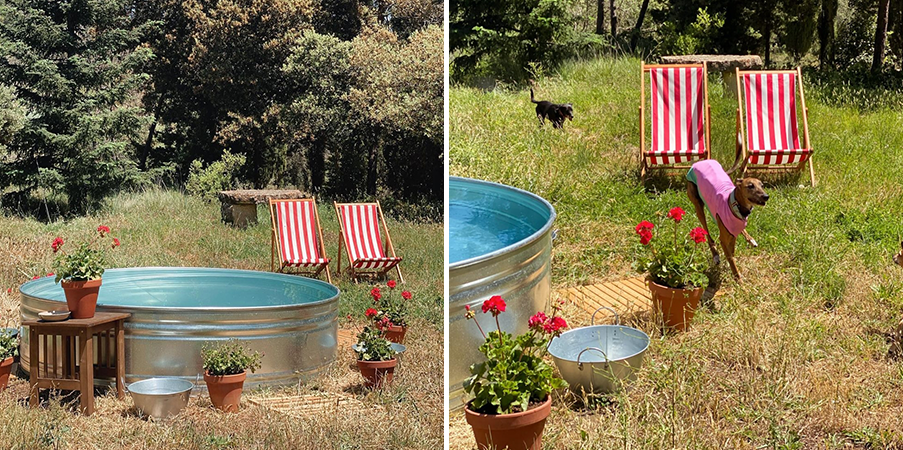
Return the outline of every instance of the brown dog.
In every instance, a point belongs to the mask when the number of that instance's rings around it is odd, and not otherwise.
[[[894,263],[903,267],[903,250],[900,251],[892,257]],[[903,248],[903,242],[901,242],[901,248]]]
[[[741,277],[734,260],[734,253],[737,235],[742,234],[751,245],[756,247],[757,243],[745,230],[747,219],[754,205],[764,206],[769,198],[765,192],[760,180],[749,177],[733,182],[718,162],[713,160],[703,160],[694,164],[687,175],[688,180],[687,185],[688,197],[694,205],[697,217],[705,230],[709,233],[704,206],[708,208],[718,224],[720,243],[735,278],[740,281]],[[716,265],[720,263],[720,258],[710,232],[706,237]]]

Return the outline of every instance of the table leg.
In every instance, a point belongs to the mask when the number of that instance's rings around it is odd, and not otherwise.
[[[116,379],[117,397],[120,399],[124,399],[124,382],[125,372],[124,363],[125,359],[124,352],[124,331],[123,320],[118,320],[115,327],[116,337]]]
[[[38,382],[39,374],[38,368],[39,364],[39,356],[38,333],[34,326],[30,326],[29,329],[29,360],[30,399],[29,401],[30,407],[35,408],[39,406],[39,390],[37,386]]]
[[[80,408],[84,414],[90,416],[94,411],[93,371],[93,334],[88,330],[82,330],[80,333],[80,392],[81,396],[80,403]]]

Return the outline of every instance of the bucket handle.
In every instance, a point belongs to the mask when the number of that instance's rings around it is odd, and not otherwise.
[[[591,318],[591,325],[595,325],[594,320],[595,317],[598,312],[603,309],[606,309],[612,313],[615,317],[615,323],[616,325],[620,325],[619,316],[616,311],[612,308],[605,306],[600,306],[600,307],[596,309]]]
[[[592,350],[600,352],[603,356],[608,362],[609,359],[606,354],[603,350],[597,347],[587,347],[578,354],[577,361],[576,360],[578,367],[579,370],[583,370],[583,364],[584,363],[580,362],[580,358],[584,352]]]

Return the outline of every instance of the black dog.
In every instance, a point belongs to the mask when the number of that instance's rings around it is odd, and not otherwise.
[[[532,87],[530,90],[531,98],[531,102],[536,104],[536,114],[542,128],[547,117],[555,128],[559,129],[563,127],[565,119],[573,120],[573,108],[570,103],[562,104],[557,104],[547,101],[535,101],[534,96]]]

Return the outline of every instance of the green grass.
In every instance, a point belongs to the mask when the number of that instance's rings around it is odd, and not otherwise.
[[[53,401],[48,409],[29,410],[20,400],[28,396],[28,381],[12,378],[11,389],[0,394],[0,448],[174,448],[197,449],[226,448],[277,449],[312,448],[354,449],[377,448],[436,448],[442,445],[443,399],[443,230],[442,225],[400,222],[387,218],[394,246],[404,260],[401,266],[406,282],[403,288],[413,292],[411,325],[405,342],[409,347],[392,387],[375,392],[360,388],[364,379],[353,369],[353,355],[349,349],[338,348],[336,362],[319,378],[294,386],[246,393],[243,399],[302,394],[320,391],[349,394],[365,403],[361,412],[327,412],[298,419],[245,403],[240,414],[221,414],[213,410],[206,395],[196,396],[177,420],[157,422],[136,418],[128,398],[122,402],[109,394],[98,399],[97,413],[89,419],[73,413],[65,406]],[[111,254],[111,267],[160,266],[208,266],[268,271],[270,267],[270,219],[265,205],[258,208],[259,223],[243,230],[221,224],[219,203],[206,203],[173,191],[153,190],[141,193],[117,195],[108,200],[102,210],[91,216],[48,224],[9,216],[0,217],[0,326],[15,326],[19,324],[17,286],[35,276],[51,271],[52,255],[49,242],[58,235],[71,239],[87,235],[100,224],[108,225],[123,244]],[[372,286],[366,281],[354,283],[346,275],[333,274],[333,281],[340,289],[339,310],[340,328],[361,328],[364,308],[371,303],[369,292]],[[328,256],[335,259],[340,231],[332,203],[321,202],[319,209]],[[355,317],[350,322],[343,318],[349,313]]]
[[[714,309],[701,311],[689,333],[654,341],[645,366],[633,388],[600,408],[587,410],[572,404],[574,399],[562,394],[549,426],[548,448],[840,448],[868,441],[882,443],[868,448],[903,447],[903,422],[901,418],[903,365],[883,358],[888,348],[882,336],[903,317],[903,272],[889,260],[900,245],[903,228],[899,207],[903,202],[899,168],[903,166],[903,118],[900,110],[837,105],[837,99],[853,97],[846,87],[825,82],[806,86],[817,186],[809,186],[808,177],[763,177],[772,200],[754,212],[747,228],[760,245],[757,249],[738,242],[737,261],[745,284],[735,284],[722,264],[723,285]],[[640,60],[604,59],[568,64],[554,76],[537,81],[536,98],[573,103],[577,116],[562,129],[538,128],[528,90],[481,91],[460,86],[450,89],[450,174],[502,182],[531,191],[549,200],[558,212],[559,237],[553,244],[553,283],[557,288],[636,276],[631,266],[638,243],[632,227],[645,218],[659,224],[673,205],[692,212],[682,175],[643,183],[639,179],[638,128]],[[727,167],[734,161],[736,99],[723,97],[720,77],[709,79],[713,156]],[[452,448],[469,448],[470,442],[463,432]],[[653,333],[651,323],[639,316],[634,325]],[[574,306],[571,318],[579,324],[586,319]]]

